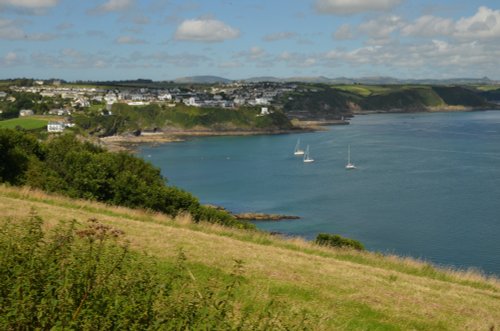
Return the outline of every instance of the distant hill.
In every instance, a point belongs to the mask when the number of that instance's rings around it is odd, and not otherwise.
[[[204,75],[202,76],[192,76],[176,78],[174,81],[176,83],[185,84],[189,83],[194,84],[205,84],[226,83],[230,83],[232,80],[225,78],[216,76]]]
[[[260,82],[297,82],[312,83],[335,84],[355,84],[378,85],[389,85],[412,84],[435,85],[487,85],[500,84],[500,82],[492,80],[487,77],[479,78],[461,78],[439,79],[400,79],[392,77],[382,76],[362,77],[356,78],[342,77],[330,78],[323,76],[298,76],[286,77],[264,76],[258,76],[240,80],[241,81],[253,83]],[[217,78],[231,82],[231,80],[218,77]],[[206,76],[198,76],[202,78]],[[216,82],[223,82],[221,81],[213,81]],[[198,83],[202,83],[200,80]]]
[[[492,80],[487,77],[477,78],[469,78],[431,79],[402,79],[391,77],[383,76],[361,77],[357,78],[347,77],[340,77],[330,78],[323,76],[296,76],[288,77],[260,76],[238,79],[229,79],[224,77],[209,75],[200,75],[198,76],[192,76],[180,77],[173,80],[155,81],[148,79],[122,80],[98,81],[79,81],[73,82],[80,84],[114,86],[136,86],[145,87],[149,86],[156,87],[161,87],[167,83],[188,84],[204,84],[229,83],[237,81],[253,83],[262,82],[296,82],[313,83],[336,84],[352,84],[383,85],[417,84],[430,85],[491,85],[500,84],[500,81]],[[0,80],[0,87],[14,85],[25,86],[29,86],[33,84],[34,79],[20,78]],[[58,81],[62,83],[67,83],[63,80],[52,79],[46,80],[46,84],[52,84],[53,81]]]

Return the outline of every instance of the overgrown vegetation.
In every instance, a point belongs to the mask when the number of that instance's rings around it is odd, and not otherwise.
[[[246,305],[237,301],[235,294],[244,278],[242,261],[235,261],[233,273],[201,284],[187,265],[185,253],[179,252],[177,260],[167,269],[160,267],[156,259],[131,252],[123,236],[123,232],[91,218],[84,228],[75,221],[58,226],[48,233],[44,232],[42,219],[34,215],[26,219],[9,220],[0,222],[0,330],[55,329],[96,330],[238,330],[301,330],[308,327],[306,316],[285,315],[271,302],[261,311],[249,311]]]
[[[261,110],[256,107],[234,109],[191,107],[178,104],[174,107],[162,106],[155,104],[143,106],[131,106],[116,102],[113,106],[110,114],[104,116],[99,113],[89,114],[82,114],[75,116],[75,123],[86,131],[93,135],[106,136],[125,133],[140,132],[146,130],[162,129],[166,127],[184,129],[211,129],[220,131],[231,130],[253,130],[258,129],[269,130],[292,129],[292,124],[282,112],[276,111],[266,116],[257,116]]]
[[[74,135],[68,134],[53,138],[45,143],[41,143],[31,134],[13,130],[0,129],[0,154],[2,158],[0,165],[0,182],[6,182],[15,185],[26,185],[49,192],[56,192],[75,198],[81,198],[134,208],[139,208],[162,212],[174,216],[183,212],[189,212],[196,221],[204,221],[242,228],[256,228],[252,224],[236,220],[233,216],[224,211],[201,205],[197,199],[189,193],[175,187],[166,185],[166,179],[161,175],[160,170],[144,160],[126,153],[112,153],[88,142],[80,142]]]
[[[319,233],[316,238],[315,243],[322,246],[325,246],[341,248],[350,248],[361,251],[365,249],[362,243],[356,240],[348,238],[345,238],[337,234],[333,234]]]
[[[446,270],[411,259],[360,251],[324,247],[296,238],[283,238],[264,233],[217,226],[203,222],[195,224],[181,219],[173,220],[162,214],[145,212],[47,194],[26,188],[0,187],[0,207],[3,211],[0,224],[9,217],[22,227],[28,211],[32,206],[45,221],[44,228],[55,228],[60,220],[77,220],[76,231],[83,230],[80,226],[85,225],[90,218],[98,218],[102,224],[123,230],[130,243],[131,255],[154,273],[158,272],[165,285],[179,261],[179,248],[183,248],[186,256],[182,275],[188,282],[180,282],[170,297],[178,302],[176,312],[188,310],[184,303],[199,302],[198,290],[206,300],[214,292],[224,298],[224,289],[232,283],[236,260],[243,261],[244,275],[240,277],[230,300],[235,319],[240,322],[243,315],[248,317],[241,330],[264,329],[262,325],[250,323],[262,318],[290,329],[336,330],[486,330],[499,328],[499,281],[474,272]],[[210,329],[198,325],[176,329]],[[280,329],[272,324],[267,329]],[[151,257],[146,257],[138,252],[145,252]],[[52,235],[45,235],[45,241]],[[118,244],[123,243],[119,236]],[[296,324],[305,324],[302,328]]]

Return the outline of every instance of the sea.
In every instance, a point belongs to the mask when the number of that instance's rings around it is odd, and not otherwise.
[[[320,233],[338,234],[361,241],[368,250],[417,258],[441,266],[463,269],[477,269],[487,274],[500,276],[500,111],[359,115],[350,120],[350,125],[325,127],[325,131],[309,133],[274,135],[212,137],[194,138],[184,142],[141,147],[139,155],[161,169],[169,184],[190,191],[204,203],[222,206],[234,212],[259,212],[300,216],[300,219],[275,222],[256,222],[257,228],[312,240]],[[306,163],[292,153],[299,138],[302,149],[309,146],[311,156],[316,162]],[[349,145],[355,170],[345,170]]]

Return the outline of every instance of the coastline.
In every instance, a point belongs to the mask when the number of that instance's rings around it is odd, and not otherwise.
[[[265,130],[249,129],[215,130],[217,129],[188,129],[184,130],[176,128],[168,128],[161,132],[144,132],[138,136],[130,134],[118,135],[98,138],[97,143],[104,148],[110,151],[117,152],[123,151],[133,153],[140,145],[157,145],[167,143],[182,142],[194,137],[229,136],[273,135],[280,134],[306,133],[308,132],[327,131],[327,126],[344,125],[350,125],[349,119],[345,120],[331,120],[319,119],[305,120],[293,119],[292,122],[295,128],[289,129],[269,129]],[[450,112],[472,112],[477,111],[500,110],[500,105],[497,107],[490,107],[484,108],[457,106],[439,107],[410,111],[404,111],[403,109],[377,110],[365,110],[353,112],[351,117],[358,116],[376,114],[408,114],[427,113]]]
[[[495,105],[497,106],[479,107],[451,106],[441,107],[434,107],[409,111],[404,111],[406,110],[396,108],[387,110],[388,109],[364,110],[360,110],[353,112],[353,116],[361,115],[384,114],[410,114],[435,113],[446,112],[450,113],[465,112],[488,111],[500,111],[500,105]]]
[[[253,129],[247,130],[240,129],[228,130],[218,130],[202,129],[190,130],[170,129],[160,132],[150,133],[146,132],[138,136],[130,134],[110,136],[106,137],[98,138],[98,144],[110,151],[119,152],[119,151],[134,152],[138,146],[145,145],[157,145],[167,143],[182,142],[194,137],[229,136],[271,135],[301,133],[313,132],[326,130],[324,126],[331,125],[343,125],[350,124],[346,121],[324,121],[295,121],[293,129],[279,129],[257,130]]]

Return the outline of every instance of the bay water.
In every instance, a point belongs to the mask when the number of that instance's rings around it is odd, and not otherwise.
[[[177,186],[194,194],[201,202],[222,206],[234,212],[257,212],[296,215],[302,219],[277,222],[256,222],[258,228],[313,239],[321,232],[334,233],[361,241],[368,250],[415,257],[440,265],[461,268],[477,268],[488,274],[500,275],[500,111],[483,111],[479,112],[362,115],[353,118],[350,125],[328,127],[326,131],[300,134],[194,138],[184,142],[142,147],[138,154],[161,169],[169,184]],[[303,148],[309,145],[313,163],[304,163],[301,158],[293,155],[293,150],[299,137]],[[354,170],[345,170],[348,144],[351,149],[351,160],[358,167]]]

